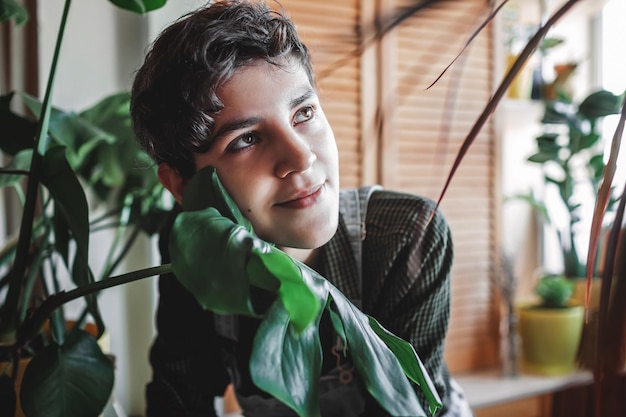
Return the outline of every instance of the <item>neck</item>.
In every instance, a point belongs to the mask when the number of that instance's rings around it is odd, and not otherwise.
[[[315,249],[310,249],[288,248],[280,248],[287,254],[310,267],[316,270],[316,264],[318,260],[320,251],[319,248]]]

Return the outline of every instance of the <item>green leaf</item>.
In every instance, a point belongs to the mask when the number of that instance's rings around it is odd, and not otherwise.
[[[0,0],[0,22],[6,21],[11,19],[15,20],[16,25],[21,25],[25,23],[28,19],[28,13],[25,7],[19,3],[14,0]]]
[[[143,14],[152,10],[155,10],[160,8],[166,4],[167,0],[110,0],[110,2],[121,8],[140,14]]]
[[[70,228],[77,245],[78,252],[87,258],[89,243],[89,231],[88,208],[87,201],[83,189],[74,172],[70,166],[65,156],[65,148],[61,147],[53,147],[43,156],[42,181],[43,185],[47,188],[58,207],[63,214]]]
[[[398,359],[394,354],[373,330],[368,317],[349,302],[341,292],[329,283],[330,293],[336,307],[336,311],[341,319],[345,331],[347,344],[354,364],[370,393],[392,416],[426,416],[409,381],[406,377]],[[415,369],[410,365],[405,365],[410,369]],[[427,386],[421,389],[428,390]]]
[[[215,207],[221,215],[244,227],[249,231],[253,231],[250,223],[242,214],[234,202],[221,183],[214,168],[209,166],[197,172],[189,182],[183,198],[183,209],[186,211],[200,210],[209,207]]]
[[[25,414],[30,417],[74,417],[97,416],[105,407],[113,387],[114,375],[112,363],[102,352],[93,337],[84,331],[77,331],[61,346],[53,344],[47,346],[31,360],[25,371],[21,392],[21,404]]]
[[[536,163],[544,163],[550,161],[558,161],[558,154],[553,152],[547,153],[543,152],[539,152],[530,156],[528,159],[528,161]]]
[[[300,269],[291,257],[273,246],[258,239],[251,251],[256,255],[250,260],[252,268],[248,267],[248,272],[254,282],[265,276],[264,271],[253,265],[261,263],[269,275],[281,281],[278,290],[279,296],[286,309],[297,332],[302,331],[318,316],[321,309],[321,303],[302,278],[304,271]]]
[[[47,188],[55,202],[55,207],[63,216],[76,243],[76,252],[72,268],[72,279],[79,286],[91,283],[94,279],[88,264],[89,244],[89,230],[88,207],[84,191],[74,172],[70,166],[65,155],[65,148],[58,146],[49,149],[43,157],[42,170],[42,184]],[[85,298],[89,311],[98,326],[99,331],[103,331],[103,323],[98,308],[95,296],[89,296]]]
[[[536,138],[537,143],[539,151],[543,153],[551,153],[557,155],[561,148],[561,147],[557,142],[559,135],[555,133],[544,133]]]
[[[170,238],[170,253],[172,261],[172,270],[184,286],[193,293],[203,307],[219,313],[255,315],[250,294],[250,286],[256,286],[273,292],[278,291],[279,298],[270,306],[255,338],[250,366],[255,384],[284,402],[302,416],[318,416],[317,392],[319,379],[320,352],[318,330],[321,306],[328,306],[332,296],[334,308],[331,318],[338,334],[344,337],[357,369],[370,393],[393,415],[425,416],[412,386],[404,373],[404,368],[410,371],[413,378],[421,381],[419,374],[421,366],[416,357],[408,355],[406,347],[390,336],[385,336],[402,358],[403,365],[372,328],[367,316],[350,303],[340,291],[308,266],[291,258],[232,220],[241,219],[248,224],[221,185],[213,169],[205,169],[198,172],[190,181],[183,199],[183,208],[192,210],[179,214],[174,224]],[[426,397],[436,398],[436,392],[429,392]],[[426,391],[432,388],[424,383],[422,389]],[[232,219],[224,217],[224,213],[230,215]]]
[[[112,134],[106,131],[84,119],[78,114],[71,111],[67,112],[53,107],[50,112],[49,131],[50,136],[59,144],[66,147],[68,155],[68,160],[73,168],[79,167],[94,148],[101,142],[110,143],[114,143],[116,139]],[[23,93],[22,98],[31,111],[38,117],[41,112],[42,105],[38,99]]]
[[[4,169],[11,170],[22,170],[28,172],[30,169],[30,165],[32,157],[32,149],[27,149],[21,151],[13,157],[9,164]],[[24,175],[14,174],[2,174],[0,177],[0,187],[12,186],[18,183],[23,179],[24,179]]]
[[[593,133],[591,134],[585,135],[580,138],[579,145],[575,152],[579,152],[582,150],[590,148],[597,144],[601,137],[599,134]],[[571,151],[574,152],[574,150]]]
[[[255,240],[243,227],[236,225],[230,220],[224,217],[212,206],[202,211],[184,212],[178,215],[172,229],[169,245],[173,272],[179,280],[197,299],[202,306],[218,313],[229,314],[235,313],[256,316],[250,297],[250,284],[246,271],[246,265]]]
[[[67,267],[69,265],[69,246],[71,238],[71,235],[69,231],[70,227],[62,210],[56,201],[54,203],[54,211],[52,219],[54,234],[54,241],[55,249],[61,257]]]
[[[606,116],[620,113],[621,102],[621,98],[608,91],[602,90],[590,94],[587,98],[586,97],[579,106],[579,113],[588,119],[595,119]]]
[[[597,154],[592,156],[589,160],[588,164],[592,171],[593,178],[596,182],[602,180],[604,173],[605,168],[604,155],[602,154]]]
[[[320,417],[318,394],[318,385],[321,373],[322,351],[319,335],[319,326],[320,314],[316,321],[301,331],[294,327],[288,312],[280,302],[275,302],[270,308],[266,317],[260,326],[255,337],[250,362],[250,368],[252,380],[258,387],[267,392],[290,407],[302,417]],[[325,299],[323,294],[318,295]]]
[[[107,146],[102,148],[99,154],[102,171],[101,179],[104,184],[109,187],[120,187],[124,182],[128,172],[121,164],[122,160],[121,159],[116,151],[117,147],[111,146]]]
[[[573,106],[568,103],[561,101],[555,101],[546,103],[543,117],[541,121],[544,124],[570,124],[575,118],[575,112]]]
[[[381,326],[373,317],[369,317],[370,325],[375,332],[385,343],[398,359],[404,372],[410,379],[421,387],[429,387],[424,390],[429,406],[430,413],[434,415],[438,409],[441,409],[442,405],[441,400],[438,395],[436,389],[425,368],[411,344],[399,338]]]

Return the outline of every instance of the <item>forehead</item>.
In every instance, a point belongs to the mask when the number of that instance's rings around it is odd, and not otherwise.
[[[229,79],[224,82],[216,91],[217,95],[224,107],[218,114],[233,108],[240,110],[250,107],[266,107],[290,101],[298,96],[314,90],[307,71],[297,60],[292,59],[280,61],[276,64],[270,63],[263,60],[257,60],[250,64],[238,68]]]

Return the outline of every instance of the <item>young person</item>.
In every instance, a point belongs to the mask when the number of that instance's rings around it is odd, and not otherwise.
[[[429,222],[434,203],[421,197],[381,190],[373,193],[367,206],[366,237],[362,243],[362,278],[351,248],[344,219],[339,215],[339,186],[338,153],[334,137],[317,94],[308,51],[284,11],[272,11],[264,2],[225,0],[202,7],[167,27],[153,44],[134,80],[131,109],[137,139],[158,165],[159,180],[180,203],[188,181],[199,168],[213,166],[229,194],[253,226],[256,234],[319,272],[352,299],[362,299],[362,310],[379,320],[384,327],[414,345],[445,405],[441,415],[450,415],[452,388],[442,356],[449,317],[449,275],[452,259],[452,242],[448,227],[440,212]],[[154,375],[146,390],[148,416],[214,416],[214,398],[222,396],[227,385],[233,382],[246,415],[295,415],[287,408],[269,410],[271,400],[252,383],[248,367],[252,343],[259,320],[238,316],[235,337],[228,338],[216,328],[215,314],[202,308],[171,274],[159,278],[158,334],[149,355]],[[382,416],[387,415],[361,385],[353,398],[330,391],[320,397],[322,416]],[[337,364],[330,352],[336,339],[328,318],[323,318],[320,332],[324,354],[323,373],[331,375]],[[161,236],[163,261],[168,261],[166,232]],[[417,387],[418,396],[425,410],[428,405]]]

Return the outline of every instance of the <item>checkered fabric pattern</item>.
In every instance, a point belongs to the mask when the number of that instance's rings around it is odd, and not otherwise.
[[[439,211],[432,216],[435,204],[431,201],[420,197],[383,190],[372,194],[367,211],[366,234],[362,249],[363,310],[392,332],[413,345],[434,382],[444,403],[444,412],[449,403],[450,381],[443,359],[444,341],[449,319],[450,282],[449,278],[453,249],[449,227]],[[160,298],[157,319],[157,337],[151,351],[150,359],[153,369],[153,379],[147,387],[147,416],[215,416],[214,398],[223,394],[226,385],[233,378],[239,394],[245,395],[263,394],[251,383],[247,363],[258,321],[245,317],[239,317],[239,342],[226,348],[232,353],[225,362],[223,354],[225,341],[216,331],[213,314],[202,310],[191,294],[182,287],[172,274],[159,277]],[[360,298],[356,263],[343,220],[341,218],[337,233],[323,248],[322,274],[350,298]],[[333,345],[334,337],[324,337],[325,332],[319,329],[325,351]],[[164,233],[161,248],[164,262],[168,262],[167,245],[168,235]],[[422,405],[427,409],[426,401],[417,388]],[[374,417],[384,415],[381,409]]]

